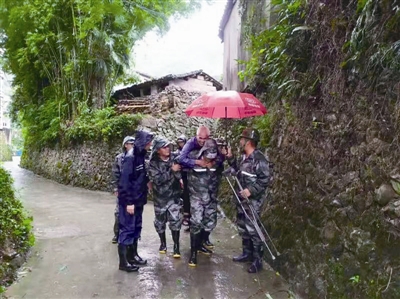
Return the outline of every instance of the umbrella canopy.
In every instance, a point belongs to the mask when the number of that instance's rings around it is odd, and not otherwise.
[[[193,117],[218,118],[235,118],[239,119],[244,118],[263,115],[267,113],[267,110],[259,100],[251,94],[245,93],[240,93],[236,91],[217,91],[205,94],[201,96],[194,101],[186,108],[185,112],[188,116]]]

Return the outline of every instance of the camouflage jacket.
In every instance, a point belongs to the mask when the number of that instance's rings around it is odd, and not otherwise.
[[[118,184],[121,176],[122,164],[125,153],[119,153],[115,158],[114,162],[112,166],[112,178],[111,182],[113,190],[115,193],[118,189]]]
[[[150,161],[148,170],[148,174],[153,187],[153,193],[155,200],[162,201],[167,201],[171,199],[179,200],[182,191],[180,186],[181,172],[174,172],[171,168],[173,164],[175,159],[175,155],[171,154],[170,160],[166,161],[161,160],[156,154]]]
[[[192,169],[188,171],[188,186],[191,194],[203,194],[212,193],[216,196],[220,182],[221,174],[219,170],[219,164],[218,157],[214,164],[211,168],[203,167],[197,165]],[[189,154],[189,158],[193,159],[197,159],[200,150],[194,150]]]
[[[237,176],[240,183],[244,189],[248,189],[251,195],[250,195],[249,199],[254,200],[263,200],[265,197],[267,188],[270,182],[270,170],[269,163],[265,157],[262,152],[256,149],[253,153],[246,158],[245,155],[242,155],[240,160],[232,158],[228,161],[231,166],[237,171]],[[236,186],[237,191],[240,189]]]

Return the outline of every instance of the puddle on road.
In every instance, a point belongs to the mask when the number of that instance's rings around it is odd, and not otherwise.
[[[37,228],[34,230],[35,236],[39,239],[49,239],[58,238],[69,237],[78,236],[82,235],[82,232],[80,228],[75,226],[59,226],[57,227]]]

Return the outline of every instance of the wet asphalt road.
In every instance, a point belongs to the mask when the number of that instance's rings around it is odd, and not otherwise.
[[[216,229],[210,236],[216,246],[215,253],[210,257],[200,255],[197,268],[192,268],[187,265],[189,250],[189,234],[181,232],[181,259],[174,259],[170,252],[164,255],[158,253],[159,241],[153,225],[154,212],[151,202],[145,206],[142,239],[139,243],[139,254],[148,261],[148,265],[140,269],[138,273],[127,273],[118,270],[117,246],[111,243],[115,198],[108,193],[92,191],[62,185],[38,176],[18,166],[19,159],[15,159],[13,163],[4,163],[5,168],[11,171],[18,193],[26,208],[34,216],[34,230],[37,242],[27,263],[21,268],[19,281],[8,288],[6,294],[8,298],[127,298],[191,298],[258,298],[279,299],[288,298],[288,288],[284,281],[271,270],[264,270],[258,274],[250,274],[246,272],[247,265],[231,263],[232,256],[240,251],[240,239],[232,224],[227,220],[220,220]],[[167,237],[168,248],[172,249],[172,239],[169,233]]]

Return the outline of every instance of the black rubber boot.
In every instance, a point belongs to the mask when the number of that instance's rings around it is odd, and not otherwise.
[[[138,271],[139,267],[129,264],[127,258],[127,246],[120,244],[118,245],[119,263],[119,270],[125,271],[128,272],[134,272]]]
[[[134,241],[133,245],[129,246],[128,249],[128,253],[127,258],[128,256],[128,262],[133,265],[135,265],[142,266],[147,264],[147,260],[142,259],[138,254],[137,249],[138,244],[138,240],[134,240]]]
[[[206,235],[206,232],[202,230],[199,235],[200,241],[198,248],[198,251],[203,254],[208,256],[212,254],[213,252],[207,248],[206,248],[204,244]]]
[[[242,239],[242,245],[243,251],[241,255],[233,257],[233,261],[236,262],[251,262],[253,258],[251,245],[251,241],[248,239]]]
[[[211,243],[209,239],[210,233],[210,232],[205,231],[203,232],[204,236],[204,241],[203,245],[208,249],[214,249],[214,244]]]
[[[159,252],[165,254],[167,251],[166,240],[166,236],[164,231],[163,233],[159,233],[160,241],[161,243],[159,248]]]
[[[260,271],[263,267],[262,263],[263,251],[263,247],[262,245],[260,246],[254,246],[254,249],[253,254],[254,258],[252,263],[248,269],[248,272],[251,273],[256,273]]]
[[[112,240],[112,243],[115,244],[118,242],[119,230],[119,225],[118,218],[115,214],[114,228],[113,226],[114,236]]]
[[[170,231],[172,232],[172,236],[174,244],[173,257],[175,258],[179,258],[181,257],[180,252],[179,243],[180,235],[180,231]]]
[[[197,254],[199,234],[195,234],[191,233],[190,235],[191,249],[191,253],[190,258],[188,264],[192,267],[196,267],[197,265]]]

